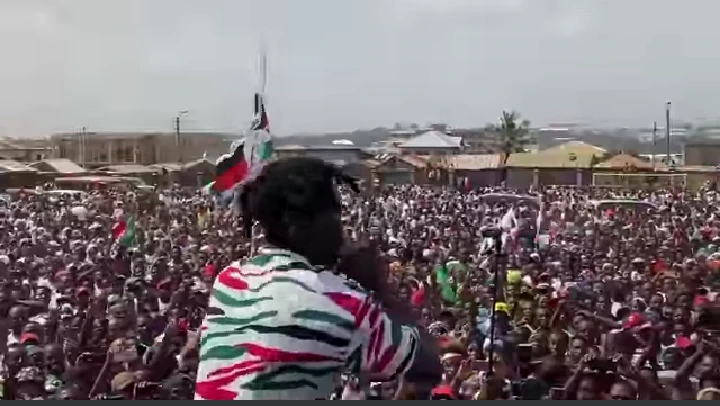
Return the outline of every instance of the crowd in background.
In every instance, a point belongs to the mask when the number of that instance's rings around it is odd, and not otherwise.
[[[413,306],[422,325],[438,340],[445,377],[429,396],[435,399],[720,399],[720,310],[716,307],[720,285],[720,197],[709,188],[695,193],[681,190],[629,191],[587,188],[544,188],[540,190],[454,190],[414,186],[395,186],[371,193],[341,192],[344,230],[348,241],[376,241],[388,265],[390,281],[398,296]],[[249,256],[262,242],[262,230],[256,230],[254,240],[245,238],[242,221],[235,208],[218,205],[214,197],[180,189],[140,194],[110,190],[71,194],[21,192],[0,199],[0,349],[3,353],[1,378],[2,399],[193,399],[200,330],[214,278],[229,263]],[[337,399],[397,399],[418,398],[402,380],[377,384],[338,373]]]

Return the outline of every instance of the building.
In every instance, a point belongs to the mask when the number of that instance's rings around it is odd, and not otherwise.
[[[605,155],[606,151],[602,148],[579,141],[570,141],[563,144],[534,153],[525,153],[511,154],[505,163],[507,185],[514,188],[524,189],[532,185],[536,186],[545,185],[573,185],[578,186],[591,184],[593,179],[592,168],[595,162]]]
[[[442,155],[456,154],[461,152],[464,147],[463,138],[452,136],[440,131],[432,130],[412,138],[398,145],[398,147],[403,154],[418,155],[433,155],[437,154]]]
[[[453,129],[451,133],[452,136],[462,138],[465,148],[465,153],[476,153],[485,154],[498,152],[502,152],[502,146],[500,145],[499,138],[489,129]]]
[[[275,151],[278,157],[305,156],[319,158],[342,167],[360,162],[366,155],[360,147],[353,145],[327,145],[306,147],[298,145],[286,145],[277,147],[276,146]]]
[[[87,168],[95,168],[116,165],[134,164],[139,165],[148,165],[171,162],[188,162],[207,157],[216,157],[228,153],[231,143],[239,136],[225,133],[201,132],[182,132],[179,137],[174,133],[152,132],[86,132],[82,133],[63,133],[55,134],[50,137],[50,142],[53,153],[53,158],[64,158],[72,160]]]
[[[9,138],[0,138],[0,159],[7,160],[14,160],[20,162],[24,162],[28,163],[37,162],[50,157],[52,153],[52,149],[47,139],[35,139]]]
[[[720,136],[714,136],[712,137],[692,137],[688,138],[683,146],[683,164],[687,166],[716,166],[720,164]]]
[[[503,164],[504,158],[504,154],[463,154],[449,156],[443,159],[443,164],[450,172],[449,181],[451,185],[458,183],[462,183],[466,186],[477,187],[499,185],[502,181],[502,172],[501,168]]]
[[[87,171],[69,159],[47,159],[31,164],[30,166],[42,172],[63,175],[74,175],[83,174]]]

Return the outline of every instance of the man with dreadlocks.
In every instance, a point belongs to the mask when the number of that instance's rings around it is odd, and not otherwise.
[[[253,219],[263,226],[268,246],[260,248],[256,256],[242,263],[236,263],[223,270],[216,279],[207,314],[202,327],[201,356],[196,385],[196,399],[220,400],[283,399],[304,400],[327,399],[333,391],[338,374],[342,372],[362,373],[374,380],[390,380],[405,374],[406,381],[433,384],[440,378],[441,369],[432,339],[418,330],[408,308],[392,299],[392,294],[385,286],[383,268],[373,247],[365,247],[340,257],[343,239],[337,183],[348,183],[348,179],[334,166],[314,158],[290,158],[269,163],[255,181],[247,185],[242,203],[246,225]]]

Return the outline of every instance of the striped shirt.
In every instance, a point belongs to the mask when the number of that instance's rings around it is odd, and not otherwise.
[[[262,248],[257,256],[242,264],[236,263],[224,269],[215,280],[206,318],[201,328],[200,356],[195,399],[218,400],[286,399],[301,400],[327,399],[332,392],[340,372],[369,373],[374,380],[391,379],[405,372],[411,365],[420,340],[416,328],[394,324],[381,308],[357,283],[328,271],[319,271],[303,257],[285,250]]]

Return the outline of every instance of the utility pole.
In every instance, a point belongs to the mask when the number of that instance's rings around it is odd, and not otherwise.
[[[81,129],[81,161],[80,166],[85,167],[86,162],[87,138],[87,129],[84,125]]]
[[[178,163],[183,163],[183,158],[181,140],[181,131],[180,127],[181,121],[181,117],[188,114],[188,110],[182,110],[178,112],[178,113],[175,119],[176,143],[176,147],[177,153]]]
[[[673,163],[671,159],[670,144],[671,129],[670,114],[671,102],[667,101],[665,104],[665,116],[666,126],[665,130],[666,140],[666,163],[668,167],[672,167]]]
[[[651,157],[652,161],[652,167],[654,171],[656,167],[656,140],[657,132],[658,128],[656,120],[653,124],[652,139],[652,153]]]
[[[181,135],[180,134],[180,115],[178,115],[175,120],[176,140],[176,147],[177,151],[178,163],[181,163],[182,161],[181,143],[180,140]]]
[[[78,165],[82,165],[82,131],[78,131],[76,135],[77,137],[77,161]]]

